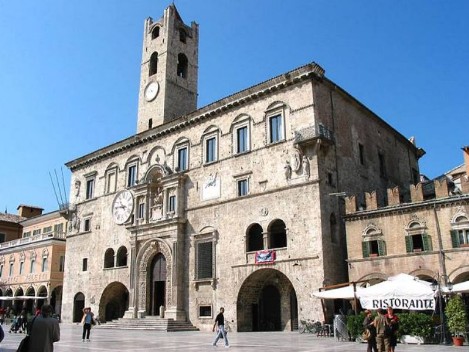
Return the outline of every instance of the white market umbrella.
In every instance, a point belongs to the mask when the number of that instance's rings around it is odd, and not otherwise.
[[[313,296],[323,299],[354,299],[355,297],[355,293],[358,297],[358,292],[364,288],[358,287],[356,287],[356,291],[354,293],[354,289],[353,285],[349,285],[344,287],[333,289],[323,291],[319,291],[313,292]]]
[[[366,309],[374,309],[390,307],[397,309],[414,310],[435,310],[435,294],[432,289],[430,283],[406,274],[399,274],[389,278],[385,281],[375,285],[362,289],[357,295],[360,300],[361,306]]]
[[[447,288],[446,287],[442,290],[446,292],[460,293],[469,292],[469,281],[465,281],[457,284],[454,284],[451,290],[451,291]]]

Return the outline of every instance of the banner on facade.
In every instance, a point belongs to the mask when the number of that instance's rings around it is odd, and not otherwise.
[[[257,251],[255,255],[255,263],[258,264],[267,264],[274,263],[276,258],[276,254],[275,250],[264,250],[260,251]]]

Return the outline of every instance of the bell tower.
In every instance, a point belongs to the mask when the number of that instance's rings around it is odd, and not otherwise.
[[[190,26],[184,24],[174,4],[165,9],[163,17],[155,23],[151,17],[145,20],[144,29],[138,111],[137,134],[168,122],[178,117],[189,113],[197,109],[198,56],[198,24],[192,22]]]

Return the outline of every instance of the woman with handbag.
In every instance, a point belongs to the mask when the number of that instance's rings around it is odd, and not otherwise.
[[[85,342],[85,335],[86,337],[86,341],[90,343],[90,332],[92,325],[95,325],[94,317],[94,313],[91,312],[91,307],[87,307],[83,309],[83,313],[84,313],[82,318],[81,323],[83,326],[82,338],[82,342]]]
[[[367,352],[377,352],[376,335],[376,329],[374,325],[373,320],[372,314],[370,310],[365,310],[365,318],[363,322],[363,325],[364,329],[369,331],[369,333],[367,337]]]

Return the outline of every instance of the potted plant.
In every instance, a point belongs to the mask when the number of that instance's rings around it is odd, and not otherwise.
[[[431,316],[427,314],[421,313],[412,312],[410,313],[402,313],[398,314],[399,319],[399,323],[398,336],[400,339],[401,343],[411,344],[413,343],[418,344],[427,343],[430,339],[432,335],[433,331],[433,321]]]
[[[346,324],[349,335],[352,340],[356,340],[357,342],[361,341],[360,337],[364,329],[363,327],[363,323],[365,316],[366,315],[362,312],[357,315],[348,315]]]
[[[462,298],[458,295],[453,295],[449,300],[445,309],[445,313],[447,320],[447,325],[448,329],[452,336],[454,345],[458,346],[462,346],[464,339],[464,335],[466,330],[467,320],[467,316]]]

